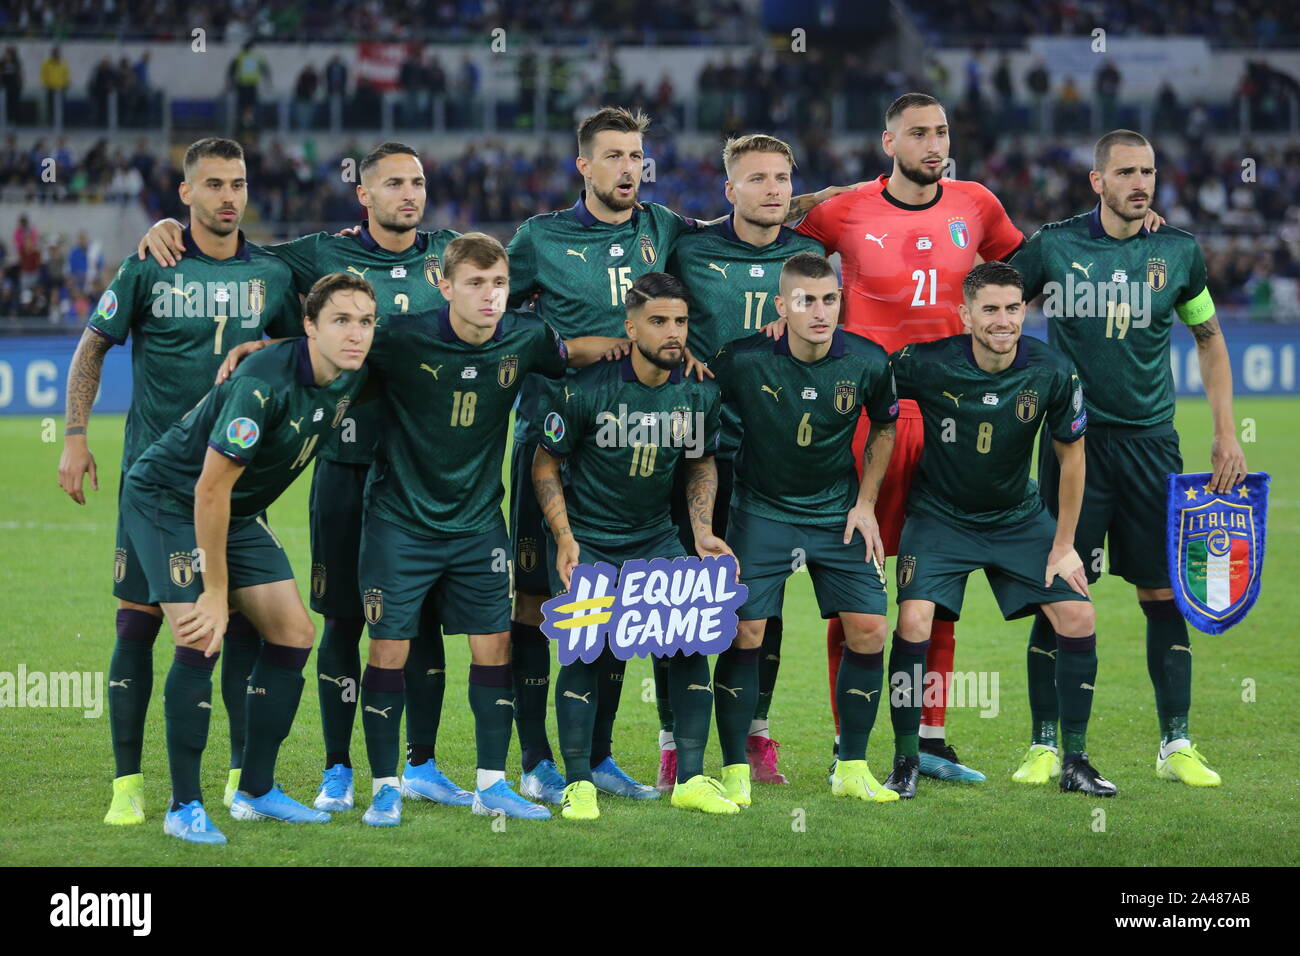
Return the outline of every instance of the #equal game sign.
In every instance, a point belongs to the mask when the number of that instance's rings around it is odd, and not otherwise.
[[[1249,474],[1241,483],[1222,493],[1210,491],[1210,473],[1168,475],[1167,559],[1176,604],[1188,622],[1203,632],[1218,635],[1242,620],[1258,598],[1265,550],[1265,533],[1270,476],[1265,473]]]

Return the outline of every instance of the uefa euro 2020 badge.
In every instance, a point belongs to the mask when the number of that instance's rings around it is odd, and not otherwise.
[[[1188,622],[1203,632],[1218,635],[1242,620],[1254,604],[1260,591],[1265,549],[1266,521],[1270,475],[1263,473],[1248,474],[1243,481],[1224,492],[1210,491],[1211,474],[1205,473],[1168,475],[1167,561],[1176,604]]]
[[[747,598],[748,589],[737,582],[737,562],[731,555],[707,558],[687,557],[628,560],[620,569],[609,563],[578,564],[571,575],[569,591],[543,603],[542,633],[557,642],[559,663],[594,662],[607,645],[617,659],[628,660],[638,656],[668,657],[678,653],[716,655],[729,648],[739,626],[737,612]]]

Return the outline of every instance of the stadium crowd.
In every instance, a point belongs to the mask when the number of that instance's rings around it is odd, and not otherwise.
[[[1240,156],[1215,153],[1194,141],[1179,156],[1162,155],[1156,207],[1172,222],[1205,237],[1212,295],[1223,306],[1246,308],[1259,320],[1298,318],[1269,310],[1278,296],[1272,284],[1300,279],[1300,148],[1243,148],[1243,154],[1256,159],[1253,182],[1244,182]],[[26,205],[39,235],[41,203],[92,200],[141,204],[149,219],[187,216],[176,194],[181,171],[142,138],[130,152],[101,140],[78,156],[62,140],[38,139],[24,149],[11,134],[0,151],[0,200]],[[484,139],[448,161],[426,160],[428,199],[425,228],[486,228],[504,240],[528,216],[572,203],[577,181],[569,158],[546,147],[532,155]],[[319,155],[308,145],[249,145],[247,152],[253,209],[249,224],[257,234],[286,238],[315,229],[341,227],[358,215],[352,185],[337,174],[345,157],[359,159],[366,147],[357,140],[341,155]],[[1027,234],[1043,223],[1064,218],[1096,202],[1087,185],[1088,156],[1055,143],[1027,151],[1010,142],[968,158],[965,144],[978,141],[957,127],[953,135],[958,177],[985,182]],[[78,283],[69,284],[68,258],[75,246],[73,236],[46,236],[34,244],[0,236],[0,315],[50,315],[55,322],[83,323],[84,292],[92,302],[105,277],[92,271]],[[712,218],[724,206],[719,155],[685,153],[671,137],[651,137],[647,152],[655,161],[655,181],[646,183],[643,195],[689,215]],[[809,135],[799,149],[799,181],[804,187],[860,181],[888,168],[879,148],[837,150]],[[56,184],[41,184],[40,164],[51,155],[62,173]]]

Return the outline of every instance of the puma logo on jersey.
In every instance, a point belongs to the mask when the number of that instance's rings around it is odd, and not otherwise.
[[[303,420],[303,417],[300,417],[297,421],[290,419],[288,422],[289,425],[294,428],[296,433],[300,433],[300,426]]]
[[[374,713],[388,720],[389,715],[388,713],[392,708],[393,705],[386,707],[381,710],[370,705],[366,705],[363,711]]]
[[[501,698],[497,698],[494,703],[497,705],[502,705],[514,708],[514,701]]]
[[[1079,688],[1090,691],[1094,691],[1096,689],[1093,685],[1086,683],[1081,683]]]
[[[322,672],[318,674],[319,679],[327,681],[341,687],[343,686],[343,681],[347,678],[338,678],[332,677]]]
[[[955,406],[959,408],[959,399],[964,396],[964,393],[959,393],[955,395],[947,391],[942,391],[943,396],[949,398],[954,401]]]
[[[1029,646],[1030,653],[1037,653],[1046,656],[1050,659],[1054,660],[1057,652],[1054,650],[1045,650],[1036,646]]]
[[[563,694],[564,697],[579,700],[585,703],[590,703],[589,699],[591,692],[587,692],[587,694],[581,695],[571,691],[566,690]]]
[[[1091,261],[1086,268],[1077,262],[1072,261],[1071,268],[1079,270],[1084,275],[1085,279],[1089,279],[1089,271],[1093,264]]]
[[[433,376],[435,380],[438,380],[438,373],[443,366],[444,365],[440,365],[436,368],[433,368],[426,364],[422,363],[421,362],[420,369],[427,371]]]
[[[693,690],[699,690],[707,692],[711,692],[712,689],[710,685],[689,684],[687,688],[688,691]]]
[[[583,247],[581,251],[571,249],[566,249],[566,255],[570,255],[578,257],[585,263],[587,262],[585,255],[586,249],[589,247]]]
[[[733,699],[738,699],[738,691],[744,688],[743,687],[731,688],[715,682],[715,686],[719,689],[730,693]]]
[[[849,688],[847,693],[852,694],[856,694],[864,697],[869,701],[871,700],[872,696],[879,693],[879,691],[872,691],[868,692],[855,688]]]
[[[564,399],[567,404],[571,398],[571,394],[568,386],[566,384],[563,388]]]
[[[722,274],[724,281],[727,277],[726,270],[730,266],[730,262],[725,266],[719,266],[711,262],[708,265],[710,269],[715,270]]]
[[[1171,645],[1169,650],[1180,651],[1178,650],[1185,651],[1191,655],[1191,648],[1187,646],[1181,645]]]
[[[774,390],[769,386],[763,384],[760,389],[761,391],[770,394],[779,403],[779,393],[783,387],[779,387]]]
[[[365,273],[369,271],[369,267],[359,270],[355,267],[350,265],[346,267],[346,271],[350,272],[360,277],[364,278]]]
[[[865,240],[873,241],[877,243],[879,247],[883,250],[883,242],[888,234],[884,234],[878,238],[872,234],[868,233],[864,237]]]
[[[131,679],[123,679],[119,680],[109,680],[109,688],[118,687],[129,690],[128,685]]]
[[[168,290],[179,295],[188,303],[193,293],[184,290],[175,286],[173,286]]]
[[[253,395],[259,400],[260,406],[258,407],[264,407],[268,399],[265,395],[264,397],[260,391],[261,390],[254,390]]]

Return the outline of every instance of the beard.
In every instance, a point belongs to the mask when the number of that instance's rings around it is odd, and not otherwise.
[[[1146,200],[1146,207],[1139,210],[1132,209],[1129,205],[1128,194],[1104,189],[1102,198],[1106,206],[1120,219],[1130,222],[1144,219],[1149,208],[1150,199],[1149,194]]]
[[[1000,355],[1004,355],[1010,353],[1014,353],[1018,346],[1019,336],[1015,339],[1011,341],[1009,347],[1005,347],[991,338],[990,333],[972,330],[972,337],[989,352]]]
[[[612,190],[603,193],[593,182],[591,189],[594,196],[610,210],[619,212],[634,208],[638,199],[638,189],[637,182],[632,182],[632,193],[626,199],[619,196]]]
[[[648,350],[638,342],[637,349],[644,358],[658,368],[667,371],[672,371],[682,364],[683,357],[680,351],[675,358],[666,357],[657,350],[653,352]]]
[[[926,186],[933,185],[939,181],[944,174],[944,168],[942,164],[937,170],[932,171],[921,165],[912,166],[904,162],[901,157],[897,157],[899,170],[903,176],[919,186]]]
[[[401,233],[417,228],[422,218],[422,210],[410,223],[398,218],[401,214],[396,212],[389,216],[373,210],[372,214],[374,219],[377,224],[392,232]]]
[[[758,207],[751,213],[738,213],[743,220],[753,226],[760,228],[767,228],[783,224],[788,216],[789,204],[787,203],[783,211],[773,212]],[[769,221],[758,217],[766,217]]]
[[[230,235],[239,229],[242,215],[238,215],[229,222],[224,221],[218,217],[219,209],[211,212],[204,211],[198,212],[198,217],[203,226],[215,235],[224,236]]]

